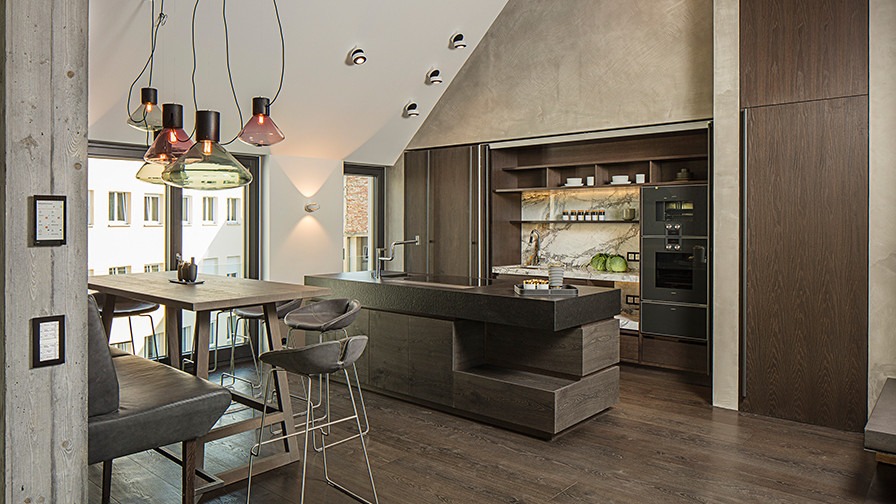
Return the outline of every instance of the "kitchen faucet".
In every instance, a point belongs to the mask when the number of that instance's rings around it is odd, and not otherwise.
[[[383,263],[391,261],[394,259],[395,247],[398,245],[420,245],[420,238],[417,234],[413,240],[397,241],[391,243],[388,257],[384,256],[385,248],[377,248],[376,251],[375,270],[371,272],[374,279],[381,279],[383,268]]]
[[[538,256],[540,248],[540,235],[537,229],[532,229],[529,236],[529,244],[533,245],[532,253],[527,260],[525,266],[537,266],[539,263],[539,258]]]

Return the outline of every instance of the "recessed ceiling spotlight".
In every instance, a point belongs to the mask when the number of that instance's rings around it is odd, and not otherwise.
[[[404,108],[404,117],[412,117],[419,116],[419,112],[418,103],[411,101],[406,104]]]
[[[426,84],[439,84],[443,82],[440,70],[436,68],[433,68],[428,71],[426,77],[427,77]]]
[[[467,45],[463,33],[455,32],[450,39],[450,49],[458,49],[465,48]]]
[[[362,65],[367,61],[367,57],[363,49],[356,46],[350,51],[347,61],[347,64],[352,65]]]

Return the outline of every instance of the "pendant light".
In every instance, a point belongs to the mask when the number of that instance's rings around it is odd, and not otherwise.
[[[191,140],[189,135],[183,130],[183,105],[174,103],[162,104],[162,130],[145,154],[143,159],[148,163],[166,165],[174,161],[189,150],[195,143]]]
[[[167,184],[187,189],[197,189],[206,190],[235,188],[247,185],[252,181],[252,174],[219,144],[220,136],[220,114],[216,111],[202,110],[196,112],[196,144],[175,161],[166,167],[162,174],[162,180]]]
[[[285,137],[281,131],[270,117],[270,100],[265,97],[254,97],[252,103],[252,116],[243,128],[238,137],[241,141],[247,144],[260,147],[264,146],[268,146],[281,142]]]
[[[141,88],[141,103],[128,117],[127,124],[139,130],[149,132],[157,131],[162,129],[162,116],[161,111],[157,104],[158,100],[158,92],[156,88],[149,87]]]

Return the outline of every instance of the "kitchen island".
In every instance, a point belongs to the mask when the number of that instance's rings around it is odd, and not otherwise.
[[[350,334],[368,334],[369,348],[358,364],[359,378],[366,388],[438,409],[548,439],[619,402],[619,326],[614,316],[620,312],[620,298],[618,289],[580,286],[578,297],[517,296],[510,281],[410,275],[373,279],[369,272],[305,276],[305,284],[329,288],[334,296],[358,299],[365,309],[350,329]],[[316,341],[316,335],[310,335],[308,341]]]

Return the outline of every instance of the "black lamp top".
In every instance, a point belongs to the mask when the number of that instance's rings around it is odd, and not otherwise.
[[[183,128],[183,107],[181,104],[173,103],[167,103],[162,105],[162,124],[163,128],[171,128],[178,129]]]
[[[156,88],[148,87],[142,87],[141,90],[141,103],[146,104],[152,104],[154,105],[158,103],[158,92]]]
[[[260,114],[268,116],[270,115],[270,100],[265,97],[254,97],[252,101],[252,115],[258,115]]]
[[[220,141],[220,126],[219,128],[220,115],[218,111],[204,110],[198,110],[196,113],[196,141],[210,140],[216,142]]]

